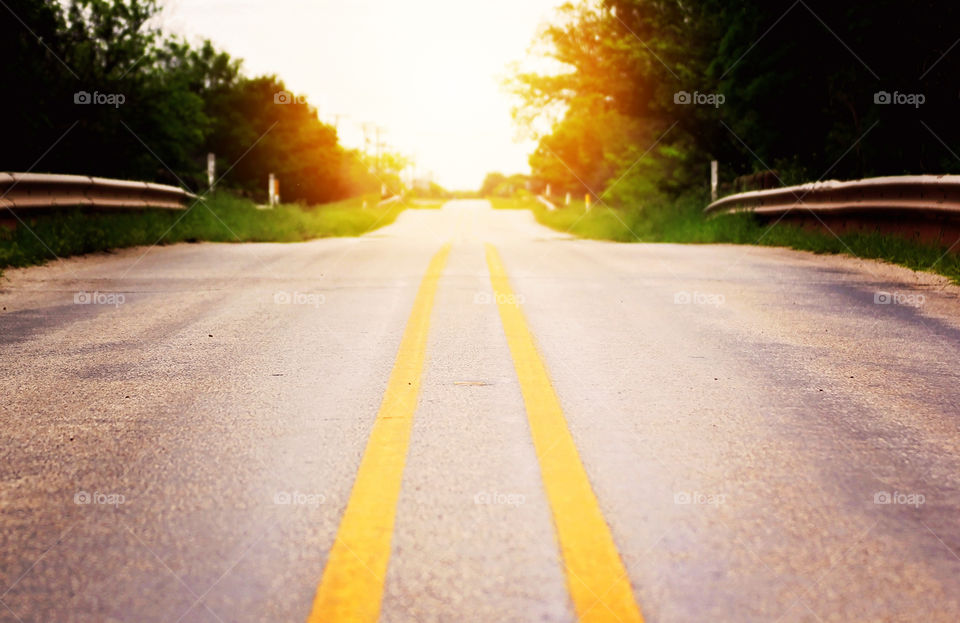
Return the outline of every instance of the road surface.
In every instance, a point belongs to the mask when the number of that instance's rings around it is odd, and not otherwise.
[[[331,239],[299,244],[199,244],[130,249],[5,273],[0,290],[0,621],[342,621],[525,621],[736,621],[960,621],[960,291],[939,278],[870,262],[774,249],[728,246],[628,245],[576,240],[543,228],[525,211],[493,211],[485,202],[451,202],[443,210],[407,210],[395,224],[358,239]]]

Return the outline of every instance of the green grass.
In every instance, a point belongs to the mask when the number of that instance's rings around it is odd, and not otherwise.
[[[554,229],[586,238],[627,242],[714,243],[749,244],[785,247],[817,253],[846,254],[862,258],[882,260],[917,270],[938,273],[960,284],[960,255],[946,252],[945,248],[878,233],[846,233],[837,237],[826,231],[813,231],[786,224],[767,225],[748,214],[728,215],[707,219],[702,211],[707,202],[705,197],[689,195],[672,202],[655,202],[641,208],[621,209],[595,203],[589,213],[582,202],[573,202],[571,206],[549,211],[534,199],[494,200],[495,207],[502,209],[531,209],[537,221]]]
[[[399,213],[408,207],[403,201],[380,207],[377,196],[362,197],[319,206],[281,205],[271,210],[259,210],[252,201],[223,194],[204,199],[187,212],[162,210],[108,211],[63,210],[31,216],[20,215],[26,225],[17,223],[15,230],[0,227],[0,268],[39,264],[55,258],[133,246],[198,241],[233,242],[293,242],[325,237],[358,235],[393,222]]]
[[[625,242],[638,241],[631,231],[632,227],[629,224],[630,216],[618,210],[608,209],[594,202],[589,213],[585,209],[585,202],[575,200],[568,206],[559,204],[557,210],[551,211],[533,197],[524,197],[520,198],[495,198],[489,199],[495,209],[528,209],[534,211],[537,221],[559,231],[573,234],[584,238]]]
[[[0,227],[0,268],[40,264],[53,258],[133,246],[201,241],[230,242],[296,242],[322,237],[358,235],[393,222],[401,211],[408,208],[434,209],[442,206],[444,201],[426,202],[413,206],[404,201],[378,207],[376,195],[319,206],[281,205],[272,210],[260,210],[250,201],[219,193],[185,212],[160,210],[97,212],[66,210],[24,218],[27,228],[20,224],[13,230]],[[960,284],[960,257],[941,248],[877,233],[849,233],[837,238],[827,233],[781,224],[770,227],[745,214],[706,219],[702,214],[705,198],[687,195],[671,203],[653,203],[642,208],[620,209],[596,203],[588,213],[582,200],[550,212],[533,197],[509,199],[491,198],[494,209],[529,209],[543,225],[585,238],[629,242],[716,243],[751,244],[786,247],[818,253],[844,253],[938,273]]]
[[[488,199],[494,209],[500,209],[504,210],[515,209],[527,209],[534,210],[540,206],[539,202],[533,197],[529,196],[520,198],[506,198],[492,197]]]

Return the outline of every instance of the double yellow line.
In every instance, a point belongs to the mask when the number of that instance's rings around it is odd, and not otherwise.
[[[381,405],[307,623],[374,623],[379,617],[398,500],[424,363],[430,317],[439,281],[451,250],[448,243],[435,255],[420,286]],[[639,623],[643,620],[631,590],[628,577],[568,429],[560,404],[521,310],[512,303],[515,298],[499,254],[491,244],[486,246],[486,257],[501,319],[517,373],[565,568],[568,588],[579,621],[591,623]]]

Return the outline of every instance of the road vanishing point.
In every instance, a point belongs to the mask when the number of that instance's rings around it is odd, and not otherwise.
[[[760,247],[623,244],[580,240],[543,228],[528,211],[494,210],[485,201],[453,201],[438,210],[405,210],[394,224],[364,236],[290,244],[191,244],[121,250],[5,272],[0,288],[0,622],[529,622],[957,621],[960,610],[960,289],[939,277],[874,262]]]

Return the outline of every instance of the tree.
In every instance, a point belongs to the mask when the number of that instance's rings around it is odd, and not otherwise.
[[[497,188],[507,179],[504,174],[497,172],[491,172],[486,175],[479,191],[480,197],[486,197],[493,196]]]
[[[532,128],[545,112],[551,116],[551,130],[538,136],[539,146],[529,159],[535,175],[559,188],[581,187],[613,200],[634,203],[650,193],[679,193],[705,185],[708,160],[719,159],[727,176],[774,168],[785,182],[815,180],[824,175],[847,178],[889,174],[960,171],[960,163],[945,146],[960,144],[960,126],[954,122],[960,71],[960,53],[947,53],[956,42],[955,24],[960,4],[929,0],[920,8],[894,0],[842,3],[813,0],[806,2],[743,0],[586,0],[566,5],[539,37],[542,49],[563,69],[550,73],[516,73],[512,85],[523,101],[516,119]],[[883,104],[884,96],[909,100],[907,105]],[[920,36],[925,42],[923,47],[901,45]]]
[[[10,148],[0,153],[0,170],[36,170],[137,179],[184,185],[196,191],[206,190],[206,153],[216,153],[219,172],[225,176],[217,186],[263,199],[269,172],[280,175],[285,199],[317,204],[379,187],[357,153],[340,147],[335,130],[318,119],[316,111],[302,98],[277,97],[287,91],[283,82],[272,76],[246,78],[240,62],[206,41],[196,48],[181,40],[166,38],[150,24],[158,9],[157,0],[73,0],[67,5],[39,0],[12,0],[10,8],[28,27],[14,20],[0,21],[0,50],[8,60],[1,69],[5,84],[19,85],[25,96],[12,98],[12,118],[8,133]]]

